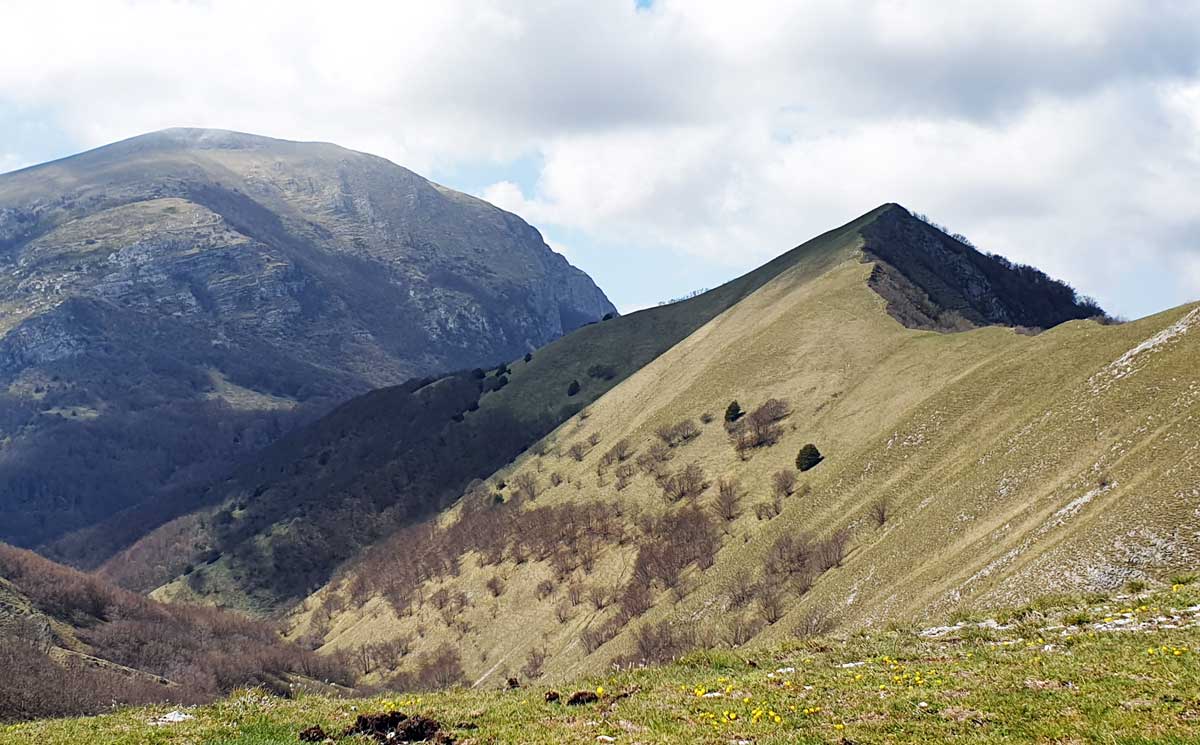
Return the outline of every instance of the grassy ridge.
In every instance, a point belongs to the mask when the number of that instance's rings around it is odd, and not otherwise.
[[[186,710],[195,719],[161,726],[151,723],[168,710],[142,707],[97,718],[38,722],[0,729],[0,743],[42,743],[250,745],[296,742],[298,731],[317,724],[330,733],[340,733],[360,713],[394,709],[435,718],[459,741],[479,743],[774,743],[1079,742],[1186,743],[1200,738],[1200,617],[1200,594],[1194,585],[1182,585],[1154,594],[1046,602],[997,615],[993,623],[964,622],[937,631],[893,630],[841,638],[813,638],[773,648],[694,654],[672,665],[619,672],[579,682],[560,691],[590,690],[600,694],[599,702],[576,707],[545,702],[546,687],[394,695],[346,701],[306,695],[287,700],[248,690],[218,704]]]
[[[472,478],[485,478],[571,416],[723,312],[786,271],[813,278],[853,255],[860,242],[859,231],[880,213],[897,207],[885,205],[842,227],[815,238],[751,272],[696,297],[586,326],[539,349],[529,361],[511,361],[504,388],[482,395],[477,411],[467,412],[462,421],[451,421],[448,404],[426,389],[414,394],[409,386],[374,391],[264,451],[254,466],[242,470],[232,484],[216,484],[214,522],[234,523],[219,513],[236,502],[237,529],[209,529],[202,553],[221,553],[219,562],[207,555],[195,572],[168,585],[161,596],[184,597],[265,612],[303,596],[328,577],[339,564],[389,530],[436,512],[458,496]],[[188,551],[161,536],[178,532],[178,523],[169,523],[106,565],[105,574],[124,582],[154,565],[182,569]],[[437,418],[419,414],[384,417],[379,412],[407,410],[427,405]],[[595,364],[611,368],[608,377],[594,377],[587,373]],[[580,383],[579,393],[567,395],[572,380]],[[496,382],[496,371],[489,371],[488,388]],[[419,396],[432,403],[409,402]]]
[[[621,538],[606,545],[594,569],[559,573],[550,563],[508,552],[501,561],[444,547],[458,561],[457,572],[430,578],[421,590],[426,598],[440,591],[466,599],[449,620],[428,603],[399,615],[383,601],[350,602],[342,588],[322,591],[291,618],[296,636],[318,634],[332,651],[398,637],[412,638],[415,657],[446,643],[459,650],[469,680],[495,681],[522,668],[533,651],[546,650],[545,679],[556,682],[605,669],[614,660],[638,653],[638,634],[665,623],[719,643],[781,642],[803,628],[878,628],[889,621],[940,618],[957,610],[1014,604],[1051,592],[1117,588],[1131,578],[1161,578],[1197,565],[1196,425],[1200,391],[1193,372],[1200,356],[1196,308],[1187,306],[1119,327],[1078,320],[1032,337],[993,327],[948,335],[904,328],[886,313],[883,300],[866,285],[872,268],[851,254],[815,277],[799,269],[784,272],[644,367],[490,480],[492,491],[532,474],[542,484],[534,505],[602,504],[629,527]],[[677,581],[650,583],[653,602],[598,648],[589,649],[583,635],[609,624],[622,609],[570,601],[573,584],[616,594],[631,585],[646,523],[692,505],[715,517],[720,479],[737,482],[740,500],[732,518],[717,520],[721,546],[711,567],[688,566]],[[660,481],[640,470],[619,490],[614,467],[601,462],[610,446],[627,438],[639,457],[655,445],[660,426],[713,414],[695,438],[672,449],[665,467],[673,474],[690,463],[702,467],[710,488],[680,503],[667,501]],[[773,580],[763,571],[778,540],[791,536],[821,538],[843,529],[851,535],[844,561],[799,590]],[[719,419],[732,398],[749,410],[772,396],[792,402],[777,443],[738,456]],[[828,456],[819,467],[799,476],[799,489],[772,506],[773,475],[794,468],[796,452],[811,441]],[[312,617],[333,591],[346,599],[327,624]],[[762,599],[778,589],[782,617],[767,617]],[[880,500],[890,507],[882,525],[873,521],[870,508]],[[503,593],[493,598],[486,584],[499,578]]]

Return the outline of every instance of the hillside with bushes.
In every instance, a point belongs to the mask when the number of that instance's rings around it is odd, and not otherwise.
[[[860,629],[1025,601],[1048,593],[1111,590],[1127,582],[1160,580],[1194,566],[1200,529],[1195,450],[1199,307],[1183,307],[1125,325],[1079,318],[1034,334],[1031,327],[973,326],[955,334],[901,321],[874,286],[882,250],[871,228],[884,215],[922,233],[936,229],[891,207],[864,218],[825,253],[802,258],[629,377],[486,480],[472,485],[449,512],[403,529],[371,548],[292,613],[290,635],[317,649],[359,652],[363,679],[381,681],[433,667],[453,667],[467,683],[485,685],[515,674],[555,681],[626,664],[667,660],[694,648],[754,646],[812,633]],[[404,658],[372,657],[372,645],[398,640],[410,650]],[[1007,310],[1013,322],[1035,320]]]
[[[102,713],[116,706],[153,703],[200,704],[244,686],[260,686],[284,695],[303,688],[328,691],[355,680],[345,656],[318,655],[281,639],[272,625],[218,609],[181,605],[164,605],[18,548],[0,544],[0,695],[0,722]]]

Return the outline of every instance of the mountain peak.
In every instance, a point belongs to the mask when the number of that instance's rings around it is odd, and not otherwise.
[[[1066,321],[1104,316],[1104,311],[1091,299],[1079,296],[1069,284],[1053,279],[1034,267],[1016,264],[1004,258],[980,252],[963,236],[949,234],[945,229],[893,202],[875,209],[861,229],[864,256],[877,264],[870,279],[871,287],[888,301],[888,312],[907,327],[943,331],[957,331],[987,325],[1000,325],[1038,329],[1050,328]]]
[[[325,411],[334,401],[414,377],[515,359],[615,310],[592,280],[551,250],[526,222],[481,200],[461,198],[388,161],[321,143],[298,143],[223,130],[180,128],[159,131],[0,177],[0,392],[20,391],[0,398],[0,441],[7,442],[0,470],[0,538],[35,543],[105,516],[170,484],[183,483],[278,436],[284,424]],[[137,442],[122,439],[148,405],[160,406],[154,437]],[[146,453],[161,446],[172,454],[159,471],[147,466]],[[200,449],[184,444],[191,437],[206,441]]]

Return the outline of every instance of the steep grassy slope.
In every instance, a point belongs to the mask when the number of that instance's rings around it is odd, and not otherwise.
[[[0,539],[38,546],[134,505],[195,498],[188,490],[227,473],[230,465],[351,396],[418,376],[512,358],[615,310],[591,280],[545,244],[538,232],[515,215],[438,185],[381,158],[322,143],[298,143],[223,131],[180,129],[146,135],[0,177]],[[115,531],[102,529],[46,549],[58,557],[91,567],[111,555]]]
[[[172,521],[108,563],[102,571],[127,586],[146,591],[180,573],[186,564],[204,564],[163,592],[163,597],[186,597],[265,611],[302,597],[321,585],[339,564],[388,531],[438,511],[458,497],[472,479],[487,477],[566,419],[724,311],[787,270],[815,277],[848,255],[859,240],[860,228],[893,206],[884,206],[845,226],[815,238],[754,271],[695,298],[586,326],[536,351],[528,362],[521,358],[479,380],[467,373],[415,391],[411,385],[382,390],[354,402],[271,448],[230,482],[214,484],[204,498],[213,508]],[[430,407],[428,414],[397,416],[412,405]],[[581,390],[569,396],[571,382],[578,382]],[[478,410],[469,411],[478,397]]]
[[[324,641],[328,649],[356,649],[397,636],[411,641],[415,654],[400,667],[417,668],[444,642],[459,650],[468,681],[486,683],[526,667],[558,679],[603,669],[613,661],[663,658],[694,645],[761,643],[830,628],[860,628],[1013,602],[1052,592],[1110,589],[1134,578],[1160,578],[1196,565],[1200,534],[1200,426],[1200,307],[1184,307],[1119,327],[1074,320],[1032,337],[994,326],[949,335],[907,328],[887,313],[888,302],[870,287],[876,269],[856,239],[817,274],[798,266],[781,274],[634,374],[473,493],[433,531],[409,532],[377,549],[345,578],[312,598],[293,619],[294,634]],[[720,419],[732,399],[750,411],[771,397],[786,400],[792,412],[776,423],[775,445],[736,450]],[[773,496],[776,473],[795,474],[797,451],[811,441],[826,457],[788,495]],[[660,427],[712,415],[693,438],[654,451]],[[668,498],[691,463],[702,470],[696,493]],[[624,439],[635,453],[624,460],[606,453]],[[720,505],[721,480],[736,486],[737,498]]]
[[[960,742],[985,743],[1068,742],[1187,743],[1200,737],[1200,626],[1200,595],[1188,586],[1172,592],[1024,608],[985,625],[962,623],[948,632],[897,630],[840,638],[817,638],[767,649],[695,654],[673,665],[607,673],[557,689],[557,701],[546,686],[418,694],[408,692],[348,701],[305,695],[289,701],[246,690],[214,705],[188,709],[186,721],[157,725],[166,708],[135,708],[104,717],[29,723],[0,730],[0,743],[123,745],[130,742],[266,745],[297,742],[297,734],[316,725],[341,742],[364,742],[360,737],[337,737],[361,715],[395,711],[434,719],[442,733],[460,742],[508,744],[608,742],[625,743],[909,743]],[[573,706],[563,703],[576,691],[599,694],[594,702]]]

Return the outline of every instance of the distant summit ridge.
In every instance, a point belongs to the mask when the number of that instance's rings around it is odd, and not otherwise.
[[[130,503],[216,475],[235,458],[263,446],[289,426],[351,396],[416,377],[512,359],[616,310],[590,278],[548,247],[539,232],[518,217],[478,199],[435,184],[387,160],[325,143],[299,143],[222,130],[180,128],[154,132],[0,177],[0,442],[0,539],[30,545],[105,517]]]
[[[953,332],[985,325],[1002,325],[1035,329],[1049,328],[1069,320],[1105,317],[1104,311],[1092,299],[1079,297],[1069,285],[1051,278],[1034,267],[1013,264],[1002,257],[982,253],[964,241],[919,218],[900,205],[892,203],[882,206],[862,231],[866,259],[878,262],[869,284],[888,301],[888,312],[908,327]]]

